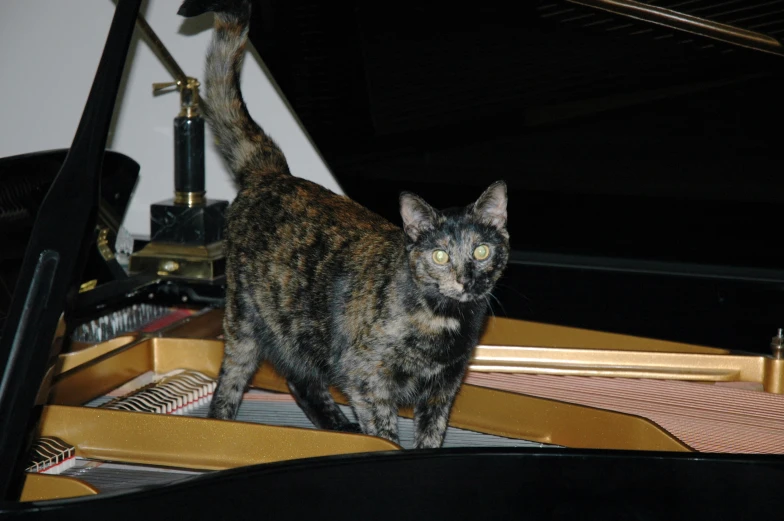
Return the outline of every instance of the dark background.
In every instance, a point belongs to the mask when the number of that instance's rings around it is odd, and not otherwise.
[[[765,352],[776,327],[784,324],[784,308],[780,305],[784,268],[780,221],[782,151],[780,134],[783,57],[727,44],[561,1],[520,2],[517,6],[490,1],[459,8],[454,3],[256,1],[250,39],[346,193],[397,223],[397,193],[412,189],[438,207],[468,204],[495,179],[505,179],[509,187],[509,226],[515,258],[496,293],[501,303],[494,308],[495,314]],[[651,3],[776,37],[784,32],[784,1],[665,1]],[[263,126],[264,114],[253,114]]]

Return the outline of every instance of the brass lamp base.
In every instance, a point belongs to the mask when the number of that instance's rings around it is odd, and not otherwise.
[[[218,241],[207,245],[186,245],[170,243],[150,242],[143,249],[131,255],[129,269],[133,274],[140,273],[156,274],[160,276],[188,279],[213,280],[225,274],[225,259],[223,249],[223,241]]]

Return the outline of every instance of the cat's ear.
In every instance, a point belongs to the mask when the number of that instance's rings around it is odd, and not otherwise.
[[[434,228],[436,223],[437,215],[436,211],[420,197],[410,192],[403,192],[400,196],[400,211],[403,223],[404,231],[412,241],[416,241],[422,232]]]
[[[472,212],[476,219],[482,222],[492,226],[501,231],[505,230],[507,219],[507,188],[504,181],[498,181],[489,186],[485,191],[473,205]]]

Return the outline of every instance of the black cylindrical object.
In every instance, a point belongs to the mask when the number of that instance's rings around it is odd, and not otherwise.
[[[175,148],[174,161],[175,192],[184,193],[205,193],[205,156],[204,119],[199,116],[195,117],[175,117],[174,122],[174,144]]]

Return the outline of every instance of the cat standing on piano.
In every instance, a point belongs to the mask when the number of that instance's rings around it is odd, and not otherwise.
[[[292,176],[283,152],[249,115],[238,85],[251,10],[248,0],[186,0],[178,12],[186,18],[215,10],[214,36],[206,60],[204,112],[240,188],[228,212],[225,244],[227,288],[224,328],[226,347],[209,417],[235,419],[245,389],[262,361],[268,361],[285,379],[299,406],[318,428],[363,433],[397,441],[398,407],[414,407],[415,448],[441,447],[452,405],[481,332],[491,290],[505,268],[508,256],[506,183],[496,181],[473,203],[457,210],[437,211],[413,193],[399,195],[403,230],[355,202],[304,179]],[[331,385],[346,394],[359,424],[350,422],[328,392]]]

